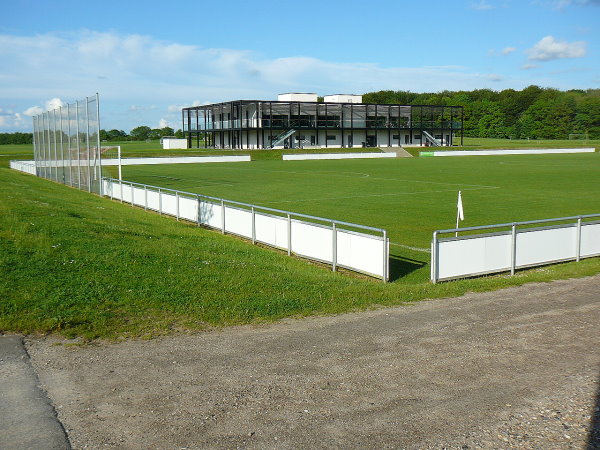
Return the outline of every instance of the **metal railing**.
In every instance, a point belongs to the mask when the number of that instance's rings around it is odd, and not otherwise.
[[[347,233],[360,235],[383,241],[384,247],[382,266],[383,266],[383,273],[380,277],[385,283],[389,278],[389,253],[387,249],[388,240],[387,233],[385,229],[337,220],[283,210],[247,203],[167,188],[105,177],[102,181],[118,185],[120,190],[118,199],[123,203],[124,195],[129,188],[131,197],[131,205],[135,207],[134,192],[135,187],[144,190],[144,204],[138,204],[138,206],[157,211],[161,214],[173,215],[178,220],[191,220],[181,216],[179,204],[181,198],[195,200],[198,205],[202,201],[221,207],[221,223],[218,228],[202,221],[199,209],[196,220],[197,226],[206,226],[220,230],[224,234],[228,233],[250,239],[253,244],[259,242],[277,248],[285,249],[290,256],[293,252],[292,246],[291,225],[293,220],[316,226],[327,228],[332,231],[332,261],[326,261],[301,254],[297,255],[307,259],[330,264],[334,272],[339,267],[372,276],[376,275],[349,266],[340,264],[337,260],[337,232],[342,231]],[[288,238],[286,247],[276,246],[264,241],[258,241],[256,237],[256,215],[263,211],[267,215],[287,220]],[[227,206],[243,209],[252,214],[252,229],[249,235],[240,234],[226,230],[225,210]],[[163,207],[161,194],[169,194],[176,197],[176,214],[168,214]],[[153,191],[159,194],[159,202],[158,209],[149,206],[147,193]],[[103,192],[103,195],[107,196],[114,200],[116,198],[112,188],[110,192]],[[368,231],[372,233],[363,233],[354,230]]]
[[[592,255],[582,256],[581,248],[582,236],[582,226],[600,224],[600,214],[582,215],[548,219],[497,224],[439,230],[433,231],[431,265],[431,281],[435,283],[440,280],[438,262],[439,258],[438,249],[438,243],[443,242],[482,238],[510,234],[510,264],[508,268],[494,271],[495,272],[509,271],[512,276],[517,268],[530,267],[565,261],[580,261],[582,257],[598,256]],[[521,233],[559,229],[568,227],[576,227],[573,256],[565,258],[547,260],[537,264],[517,265],[517,235]],[[458,233],[466,233],[484,230],[498,230],[491,233],[470,234],[459,236]],[[484,272],[480,273],[465,274],[462,278],[491,272]],[[451,237],[439,238],[442,234],[455,234]],[[555,223],[551,226],[534,227],[536,225],[549,224]],[[598,220],[585,221],[589,219],[596,219]]]

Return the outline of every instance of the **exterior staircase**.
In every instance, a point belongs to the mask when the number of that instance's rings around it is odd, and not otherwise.
[[[273,148],[278,145],[286,139],[294,134],[296,130],[292,128],[286,130],[276,137],[271,143],[270,148]]]
[[[432,146],[437,147],[442,146],[441,142],[437,139],[436,139],[428,132],[424,130],[422,131],[423,137],[424,135],[426,139]]]

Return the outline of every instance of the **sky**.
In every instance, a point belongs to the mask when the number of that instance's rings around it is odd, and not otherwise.
[[[362,93],[386,89],[425,92],[456,90],[524,88],[532,84],[566,90],[600,88],[600,0],[318,0],[288,1],[284,0],[166,1],[107,0],[99,1],[0,0],[0,132],[31,131],[33,115],[100,93],[101,128],[129,131],[138,125],[181,128],[181,107],[241,99],[275,100],[280,92],[312,92],[321,95],[344,93]]]

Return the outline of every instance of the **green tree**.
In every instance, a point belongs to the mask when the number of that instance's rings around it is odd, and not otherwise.
[[[174,136],[174,132],[175,133],[173,128],[167,126],[160,129],[160,135],[161,137],[168,136]]]
[[[131,130],[130,135],[133,140],[144,140],[149,139],[149,136],[152,130],[147,126],[139,126]]]
[[[578,106],[574,121],[575,127],[575,132],[584,133],[588,133],[590,138],[595,139],[600,139],[600,90],[597,90],[598,95],[587,97],[581,101],[581,102]]]

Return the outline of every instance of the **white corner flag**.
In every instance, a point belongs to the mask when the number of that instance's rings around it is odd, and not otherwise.
[[[459,228],[459,221],[465,220],[464,219],[464,213],[462,199],[461,191],[458,192],[457,211],[456,228]],[[457,236],[458,234],[458,230],[455,235]]]

